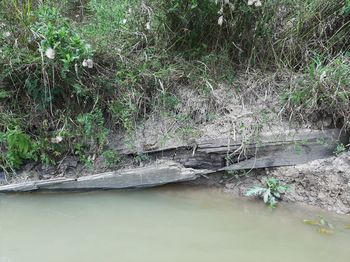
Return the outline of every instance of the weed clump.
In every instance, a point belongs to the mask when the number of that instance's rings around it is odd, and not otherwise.
[[[273,178],[267,178],[265,181],[266,187],[256,186],[248,190],[245,195],[250,197],[251,196],[258,196],[263,198],[264,203],[273,208],[276,207],[277,202],[281,199],[281,195],[285,193],[289,188],[288,186],[284,185],[281,184],[277,179]]]
[[[315,122],[320,119],[329,118],[333,120],[333,126],[349,128],[350,122],[350,56],[345,55],[341,55],[330,59],[321,60],[320,58],[314,60],[310,65],[308,69],[308,74],[294,80],[289,88],[284,90],[282,97],[286,106],[285,108],[288,115],[300,120],[305,121],[309,120]]]

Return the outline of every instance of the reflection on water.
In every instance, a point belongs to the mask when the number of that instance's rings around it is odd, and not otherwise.
[[[106,261],[179,262],[183,261],[196,262],[216,261],[221,262],[230,261],[245,262],[314,262],[350,262],[350,230],[345,229],[344,225],[350,223],[350,218],[324,214],[337,229],[335,234],[331,236],[320,235],[315,228],[302,223],[302,219],[314,218],[318,212],[287,206],[281,206],[275,210],[271,210],[256,202],[233,199],[217,190],[176,187],[167,187],[162,189],[138,191],[81,193],[71,194],[50,194],[4,195],[0,196],[0,262],[31,262],[46,261],[55,262],[82,261],[101,262]]]

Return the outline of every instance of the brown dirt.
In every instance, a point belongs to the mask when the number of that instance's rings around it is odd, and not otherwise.
[[[247,189],[255,185],[262,185],[265,177],[274,177],[280,180],[281,182],[290,186],[291,190],[284,195],[283,200],[289,202],[293,202],[305,205],[317,206],[323,209],[335,212],[341,214],[350,214],[350,151],[337,157],[333,157],[322,160],[313,161],[306,164],[300,165],[293,167],[284,167],[261,171],[256,171],[246,177],[239,179],[230,179],[223,183],[226,192],[233,194],[237,194],[244,196]]]

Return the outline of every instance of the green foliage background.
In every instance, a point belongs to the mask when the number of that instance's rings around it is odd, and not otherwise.
[[[311,119],[321,116],[331,116],[341,125],[348,127],[350,112],[349,108],[350,80],[349,57],[350,47],[350,0],[264,0],[261,7],[249,6],[245,0],[216,1],[212,0],[81,0],[66,1],[30,0],[2,0],[0,4],[0,72],[0,166],[8,172],[28,161],[41,161],[50,165],[60,160],[64,155],[71,154],[79,156],[82,161],[90,161],[91,155],[103,153],[109,130],[123,128],[131,133],[139,119],[144,117],[155,108],[174,111],[178,102],[174,92],[179,85],[186,85],[207,93],[204,82],[229,81],[228,73],[240,68],[257,68],[265,70],[289,70],[303,77],[283,89],[281,97],[286,109]],[[48,58],[45,53],[50,47],[56,51],[54,59]],[[92,69],[84,66],[87,58],[94,62]],[[223,20],[222,26],[217,23],[221,16]]]

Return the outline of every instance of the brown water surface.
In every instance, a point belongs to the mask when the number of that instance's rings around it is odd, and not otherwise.
[[[133,262],[222,262],[230,261],[245,262],[350,262],[350,231],[343,226],[350,223],[350,218],[328,214],[323,214],[336,227],[335,234],[329,236],[318,233],[316,228],[302,223],[303,219],[309,219],[317,216],[318,212],[282,204],[278,209],[272,210],[257,202],[230,198],[219,190],[177,187],[166,187],[161,189],[137,191],[80,193],[68,194],[46,194],[0,195],[0,262],[78,262],[102,262],[106,261]]]

